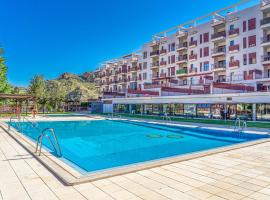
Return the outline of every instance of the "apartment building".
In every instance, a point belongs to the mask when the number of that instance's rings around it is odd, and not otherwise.
[[[98,77],[100,89],[104,98],[160,97],[172,96],[222,94],[266,92],[270,91],[270,0],[263,0],[257,5],[240,10],[238,9],[245,1],[240,2],[231,6],[179,25],[170,29],[154,35],[152,39],[149,43],[143,45],[140,51],[106,62],[100,68]]]

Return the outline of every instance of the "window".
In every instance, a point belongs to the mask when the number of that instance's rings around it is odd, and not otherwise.
[[[243,32],[246,32],[246,21],[243,21]]]
[[[209,33],[208,32],[203,34],[204,42],[209,42]]]
[[[204,57],[210,56],[209,55],[209,47],[205,47],[204,50]]]
[[[171,74],[172,76],[175,75],[175,67],[172,67],[171,70]]]
[[[191,36],[190,41],[193,42],[194,40],[193,36],[192,38]]]
[[[147,69],[147,62],[144,62],[143,65],[143,69]]]
[[[175,51],[175,45],[176,47],[175,43],[172,43],[171,46],[171,51]]]
[[[209,69],[209,61],[205,61],[207,62],[204,62],[203,69],[203,71],[208,71]]]
[[[247,46],[247,40],[245,36],[243,39],[243,48],[246,48]]]
[[[202,38],[203,40],[202,34],[200,34],[200,44],[202,44]]]
[[[172,63],[171,62],[171,58],[172,57],[168,56],[168,64]]]
[[[234,30],[234,25],[230,25],[229,30]]]
[[[175,63],[175,55],[172,55],[171,58],[171,63]]]
[[[248,20],[248,30],[252,30],[256,29],[256,18],[251,18],[253,19]]]
[[[202,62],[200,62],[200,72],[202,72]]]
[[[249,53],[249,64],[256,64],[256,52],[252,53]]]
[[[147,57],[147,51],[143,52],[143,59],[146,59]]]
[[[245,54],[243,54],[243,65],[247,65],[247,55]]]
[[[147,78],[147,73],[143,73],[143,80],[146,80]]]
[[[200,59],[202,56],[202,48],[200,48]]]
[[[249,47],[253,47],[256,46],[256,35],[252,35],[254,36],[249,36],[248,39],[248,45]]]
[[[231,41],[230,42],[230,46],[234,46],[234,40],[233,40]]]

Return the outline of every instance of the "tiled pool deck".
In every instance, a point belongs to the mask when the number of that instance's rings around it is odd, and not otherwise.
[[[0,128],[0,199],[8,200],[25,199],[39,200],[44,199],[48,200],[53,199],[65,199],[78,200],[82,199],[99,200],[115,199],[124,200],[147,199],[151,200],[170,199],[180,200],[191,199],[199,199],[220,200],[225,199],[270,200],[270,142],[260,144],[229,151],[181,162],[118,176],[73,186],[65,186],[49,171],[38,161],[4,131]]]

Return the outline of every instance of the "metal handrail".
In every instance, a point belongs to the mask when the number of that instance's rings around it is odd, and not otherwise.
[[[234,128],[235,133],[236,131],[241,132],[245,131],[243,130],[247,128],[247,122],[245,121],[243,121],[242,125],[241,123],[241,119],[240,118],[236,118]]]
[[[11,116],[9,122],[8,126],[8,130],[10,130],[12,121],[14,120],[12,119],[17,119],[17,121],[14,121],[14,122],[16,126],[21,133],[22,129],[20,122],[20,117],[16,116]]]
[[[59,157],[63,156],[62,155],[61,148],[60,149],[59,143],[54,130],[53,128],[44,128],[37,140],[36,145],[35,153],[37,153],[38,152],[38,148],[39,146],[39,156],[41,155],[43,140],[44,137],[46,137],[54,149],[54,150]],[[45,133],[49,131],[53,136],[53,138],[56,144],[57,148],[56,150],[56,148],[52,141],[50,137],[50,136]]]

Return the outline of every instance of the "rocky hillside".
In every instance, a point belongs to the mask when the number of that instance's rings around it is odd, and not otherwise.
[[[81,101],[86,101],[89,99],[97,99],[99,95],[98,89],[96,88],[94,83],[93,74],[87,72],[81,75],[77,75],[69,73],[65,73],[61,75],[60,76],[59,78],[51,80],[48,81],[49,88],[60,88],[60,91],[68,97],[66,98],[73,99],[77,99]]]

